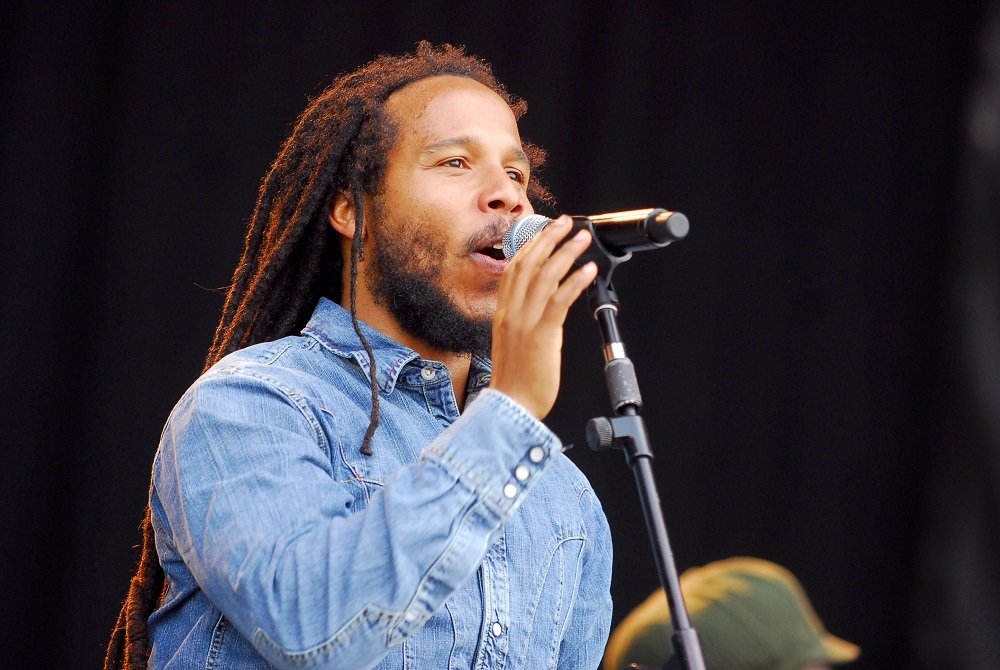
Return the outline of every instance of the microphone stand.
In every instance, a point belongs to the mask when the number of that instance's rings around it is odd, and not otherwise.
[[[591,223],[592,243],[600,253],[595,260],[599,269],[598,275],[587,291],[588,307],[599,325],[605,362],[604,373],[614,416],[590,419],[585,427],[589,447],[595,451],[618,448],[624,451],[627,463],[633,471],[661,585],[664,589],[674,630],[671,641],[674,654],[664,666],[664,670],[706,670],[696,630],[691,627],[681,590],[652,469],[653,454],[643,419],[640,415],[642,401],[633,364],[626,355],[617,324],[618,299],[609,279],[615,267],[631,258],[631,253],[616,255],[607,250],[600,242]]]

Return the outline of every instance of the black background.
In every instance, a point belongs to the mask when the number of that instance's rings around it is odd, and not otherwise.
[[[0,469],[5,667],[96,667],[134,565],[150,467],[160,428],[173,403],[199,372],[239,250],[260,180],[306,100],[338,74],[382,53],[409,50],[420,39],[460,43],[491,62],[500,79],[530,103],[521,134],[549,150],[546,178],[566,213],[591,213],[656,206],[684,211],[693,223],[689,238],[662,251],[639,254],[617,275],[627,351],[638,367],[663,503],[679,569],[734,555],[760,556],[782,563],[801,578],[827,628],[864,648],[860,668],[918,667],[942,609],[928,599],[933,573],[920,558],[962,514],[929,523],[944,503],[935,486],[942,459],[972,464],[976,435],[957,443],[946,438],[965,423],[956,357],[953,284],[964,259],[955,244],[964,119],[984,15],[977,3],[827,3],[663,2],[486,4],[370,2],[364,3],[47,3],[8,7],[0,18],[2,166],[2,376],[4,417]],[[658,584],[630,473],[619,453],[593,454],[582,445],[584,420],[608,412],[597,330],[577,307],[568,326],[563,393],[548,424],[576,447],[570,454],[592,480],[606,508],[615,539],[615,622]]]

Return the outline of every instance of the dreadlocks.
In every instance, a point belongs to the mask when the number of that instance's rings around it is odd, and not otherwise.
[[[337,79],[310,103],[297,122],[262,183],[239,260],[205,364],[205,371],[227,354],[244,347],[299,332],[321,296],[343,301],[343,257],[339,237],[327,221],[330,206],[338,193],[348,194],[356,208],[355,230],[350,252],[350,310],[355,330],[368,355],[372,401],[370,421],[360,449],[371,455],[371,443],[379,422],[379,401],[374,354],[358,323],[355,301],[358,262],[363,259],[363,195],[378,195],[397,128],[383,107],[390,94],[415,81],[442,74],[469,77],[493,90],[508,103],[517,119],[527,110],[525,102],[507,93],[485,62],[465,53],[464,48],[420,42],[414,53],[398,56],[380,56],[366,65]],[[143,542],[140,560],[109,642],[104,670],[146,668],[150,650],[146,622],[165,592],[165,580],[155,548],[151,514],[148,506],[141,526]],[[551,204],[551,195],[536,179],[529,183],[529,196],[536,203]],[[524,148],[534,169],[544,162],[544,151],[529,144]]]

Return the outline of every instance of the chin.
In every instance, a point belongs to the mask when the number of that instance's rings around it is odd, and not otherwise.
[[[487,321],[492,322],[495,316],[497,307],[497,301],[495,297],[487,300],[473,301],[467,302],[463,311],[465,317],[472,320],[479,321]]]

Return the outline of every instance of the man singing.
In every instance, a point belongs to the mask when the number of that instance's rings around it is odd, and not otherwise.
[[[339,78],[307,107],[265,178],[204,371],[172,410],[155,457],[142,558],[109,645],[106,668],[568,668],[598,668],[609,630],[611,547],[606,518],[588,481],[562,453],[559,440],[542,424],[558,393],[563,327],[568,308],[597,274],[594,265],[572,266],[591,240],[585,231],[560,244],[570,229],[568,216],[557,219],[507,262],[497,246],[511,223],[551,198],[530,174],[544,159],[541,150],[521,141],[516,124],[526,105],[507,93],[485,64],[455,47],[420,44],[413,55],[383,57]]]

